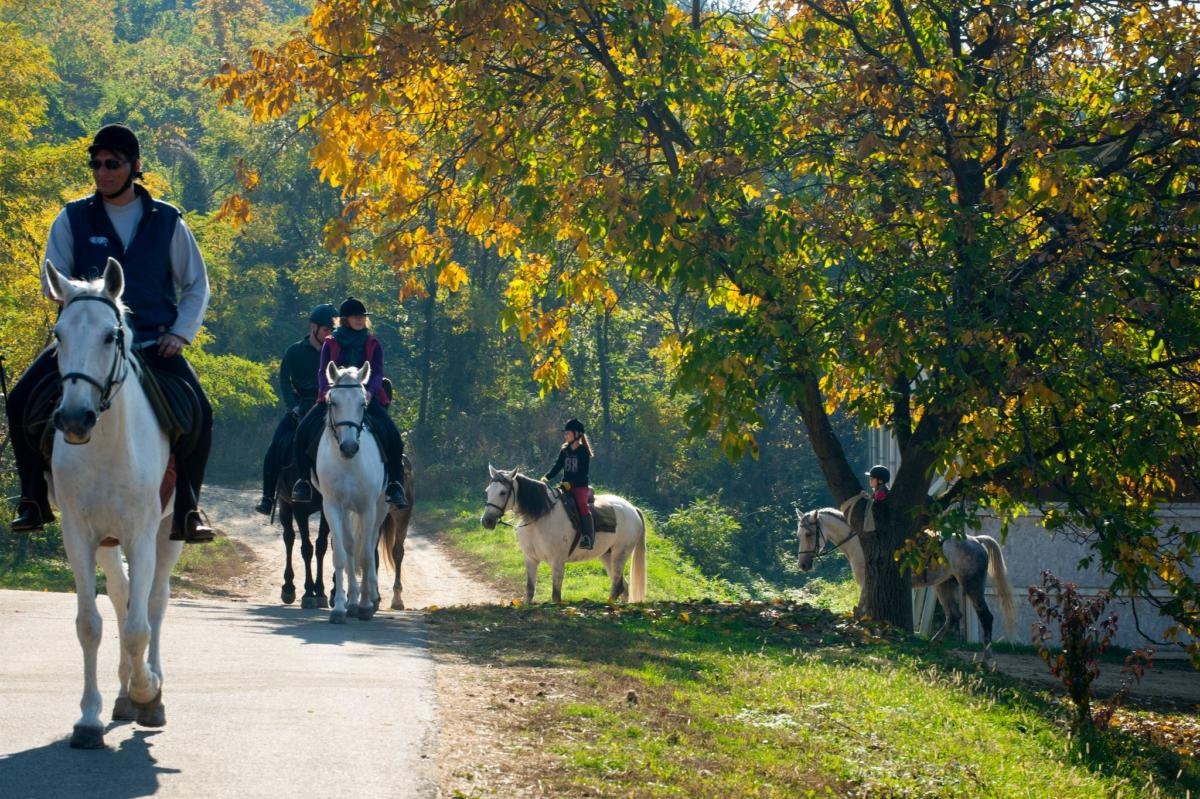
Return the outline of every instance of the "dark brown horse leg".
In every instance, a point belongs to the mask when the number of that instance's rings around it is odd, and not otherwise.
[[[323,563],[328,544],[330,530],[326,519],[322,511],[319,518],[318,534],[315,553],[316,567],[316,586],[317,608],[329,608],[329,600],[326,595],[323,582]]]
[[[295,533],[292,510],[290,504],[281,501],[280,506],[280,518],[283,528],[283,537],[285,546],[286,556],[284,575],[284,582],[281,592],[281,601],[285,604],[292,604],[295,600],[295,595],[293,561],[293,551],[295,540]]]

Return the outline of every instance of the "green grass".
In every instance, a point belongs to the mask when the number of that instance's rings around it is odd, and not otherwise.
[[[502,526],[490,531],[479,525],[484,503],[454,499],[421,502],[416,523],[423,529],[437,534],[441,541],[479,565],[486,576],[512,594],[512,598],[525,597],[525,575],[524,559],[518,545],[514,528]],[[656,534],[651,523],[647,538],[647,596],[649,600],[690,598],[697,599],[731,600],[739,597],[738,592],[727,583],[704,575],[683,555],[675,544]],[[563,584],[564,601],[603,600],[608,597],[609,581],[600,562],[596,560],[567,566]],[[548,601],[551,593],[550,569],[544,563],[539,572],[535,601]]]
[[[589,795],[631,797],[788,797],[821,796],[1091,798],[1105,796],[1180,796],[1200,793],[1200,766],[1138,737],[1113,732],[1084,742],[1068,737],[1066,714],[1058,700],[999,675],[984,674],[917,641],[803,605],[690,603],[619,606],[582,603],[569,606],[454,608],[432,613],[433,641],[440,653],[488,667],[487,674],[507,674],[517,699],[505,705],[506,735],[516,752],[523,747],[554,752],[554,767],[535,766],[544,795]]]

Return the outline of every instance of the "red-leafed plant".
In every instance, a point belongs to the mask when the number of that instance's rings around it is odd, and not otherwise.
[[[1136,650],[1127,659],[1121,672],[1127,676],[1118,691],[1094,713],[1091,706],[1091,685],[1100,673],[1099,657],[1110,644],[1117,630],[1118,620],[1116,613],[1105,614],[1105,609],[1112,598],[1111,592],[1104,590],[1093,596],[1082,595],[1075,584],[1061,581],[1056,575],[1047,570],[1042,572],[1042,587],[1030,586],[1029,600],[1040,620],[1033,624],[1033,643],[1053,675],[1062,681],[1074,706],[1075,714],[1072,725],[1080,733],[1106,728],[1116,709],[1127,697],[1132,685],[1140,680],[1151,663],[1153,652],[1149,649]],[[1054,645],[1052,629],[1057,624],[1059,645]]]

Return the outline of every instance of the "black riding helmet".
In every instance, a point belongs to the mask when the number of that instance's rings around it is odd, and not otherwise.
[[[332,304],[324,303],[314,307],[309,317],[309,322],[322,326],[333,328],[337,311]]]
[[[578,419],[572,418],[565,423],[563,431],[571,431],[583,434],[585,433],[584,425]]]
[[[341,305],[338,311],[338,317],[359,316],[364,316],[369,315],[363,303],[355,297],[348,297]]]
[[[878,479],[885,483],[885,484],[890,483],[890,471],[886,466],[880,465],[874,465],[866,474],[866,476]]]

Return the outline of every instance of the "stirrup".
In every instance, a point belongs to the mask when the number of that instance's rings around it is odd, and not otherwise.
[[[17,513],[12,522],[10,528],[12,532],[34,532],[42,530],[47,522],[47,518],[42,512],[41,506],[36,500],[28,499],[22,499],[18,504]]]
[[[407,508],[409,504],[402,484],[397,481],[390,481],[385,489],[385,493],[387,502],[399,510]]]
[[[292,486],[292,500],[295,502],[312,502],[312,487],[310,481],[301,478]]]
[[[182,521],[177,520],[173,521],[173,529],[169,540],[184,541],[188,544],[210,543],[215,537],[215,533],[207,519],[206,515],[202,516],[201,512],[197,509],[191,509],[185,513]]]
[[[579,549],[586,550],[592,550],[594,547],[594,537],[581,535]]]

